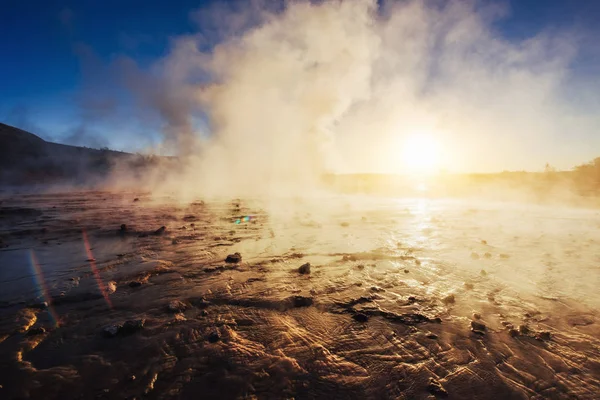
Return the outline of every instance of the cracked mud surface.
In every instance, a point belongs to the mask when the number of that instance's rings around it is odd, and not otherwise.
[[[600,331],[598,327],[600,217],[596,211],[435,200],[333,197],[311,201],[290,200],[274,209],[258,201],[213,201],[182,203],[146,194],[89,192],[3,197],[0,212],[0,397],[8,399],[167,398],[280,398],[407,399],[432,398],[520,398],[593,399],[600,393]],[[310,273],[298,273],[304,263],[310,263]],[[103,330],[113,325],[115,334],[108,337]]]

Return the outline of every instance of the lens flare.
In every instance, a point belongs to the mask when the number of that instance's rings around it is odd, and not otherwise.
[[[47,309],[53,323],[57,327],[59,326],[59,322],[58,317],[52,305],[52,298],[49,293],[48,287],[47,287],[41,267],[32,248],[29,252],[30,264],[31,268],[34,278],[38,293],[38,297],[42,297],[48,306]]]
[[[109,308],[112,308],[112,304],[109,298],[108,293],[97,268],[96,264],[86,232],[83,229],[82,233],[85,249],[92,272],[96,281],[97,285]]]

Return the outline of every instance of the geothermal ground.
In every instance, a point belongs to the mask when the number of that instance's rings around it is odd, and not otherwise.
[[[3,196],[0,212],[0,399],[176,398],[361,399],[477,398],[482,399],[593,399],[600,393],[600,329],[598,318],[600,275],[600,213],[592,210],[454,200],[404,199],[329,196],[306,200],[291,199],[274,201],[244,200],[178,202],[171,198],[129,193],[88,192],[63,194]]]

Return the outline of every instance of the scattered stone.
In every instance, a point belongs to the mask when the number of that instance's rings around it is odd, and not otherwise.
[[[481,319],[481,315],[477,313],[474,313],[473,316],[473,318],[478,320]]]
[[[412,296],[409,296],[407,299],[408,303],[411,304],[416,302],[417,301],[416,297]]]
[[[491,253],[487,252],[484,254],[484,258],[488,259],[492,258],[492,257]]]
[[[474,289],[474,287],[473,283],[471,283],[465,282],[464,285],[465,289],[470,290]]]
[[[509,335],[512,337],[518,337],[520,334],[518,330],[513,328],[512,327],[509,331]]]
[[[426,336],[426,338],[433,339],[438,339],[438,335],[435,334],[430,332]]]
[[[128,379],[130,381],[134,381],[136,380],[136,376],[135,375],[131,375]]]
[[[153,232],[155,233],[152,234],[157,235],[161,235],[166,231],[166,227],[165,226],[161,226],[160,228]]]
[[[219,341],[221,337],[218,331],[212,331],[208,336],[207,338],[210,343],[215,343]]]
[[[356,256],[352,255],[343,255],[342,260],[343,261],[357,261],[357,260]]]
[[[180,242],[177,238],[173,238],[175,239],[172,239],[172,244],[175,245],[180,243]]]
[[[36,303],[32,305],[31,304],[31,308],[41,309],[45,309],[48,308],[48,303],[46,302],[39,302],[41,303]]]
[[[479,334],[485,334],[486,329],[487,329],[486,325],[480,322],[475,321],[471,321],[471,328],[472,332]]]
[[[103,333],[105,337],[114,337],[118,334],[120,326],[116,325],[110,325],[103,328]]]
[[[367,315],[363,313],[355,313],[357,314],[353,314],[352,317],[353,319],[359,322],[367,322],[369,318],[368,315]]]
[[[438,381],[432,378],[429,378],[429,381],[427,387],[428,390],[431,394],[442,397],[447,397],[448,393]]]
[[[363,270],[365,268],[364,264],[358,264],[360,265],[356,265],[356,268],[359,270]]]
[[[480,258],[479,254],[475,253],[477,252],[472,252],[471,255],[471,259],[475,260],[479,260]]]
[[[383,288],[376,286],[372,286],[370,289],[371,291],[376,292],[384,292],[387,291]]]
[[[307,307],[312,305],[314,300],[310,297],[302,296],[292,296],[291,300],[294,307],[298,308],[299,307]]]
[[[408,269],[404,269],[404,273],[408,274],[410,271]]]
[[[139,319],[137,320],[129,320],[127,321],[119,328],[118,333],[122,335],[129,335],[134,333],[144,328],[145,320],[143,319]]]
[[[127,232],[128,230],[128,228],[126,224],[121,224],[120,229],[120,231],[118,232],[122,233],[122,234]]]
[[[45,328],[41,327],[31,328],[27,333],[27,336],[30,336],[41,335],[45,333],[47,333],[46,332]]]
[[[528,326],[526,325],[519,325],[518,329],[521,335],[526,335],[530,333],[530,330]]]
[[[134,198],[133,202],[138,202],[139,200],[139,198]]]
[[[455,298],[454,294],[450,294],[442,299],[442,302],[447,305],[455,303]]]
[[[129,283],[129,287],[133,288],[142,286],[142,283],[138,281],[132,281]]]
[[[546,341],[551,340],[551,333],[548,331],[541,331],[536,334],[535,338],[538,340]]]
[[[208,312],[206,310],[202,310],[200,313],[201,316],[208,316]]]
[[[169,303],[167,308],[169,312],[173,313],[177,313],[184,312],[187,308],[186,304],[178,300],[174,300]]]
[[[240,253],[238,252],[236,252],[236,253],[228,255],[225,260],[226,263],[239,263],[242,261],[242,257]]]
[[[487,276],[487,272],[485,270],[481,270],[480,273],[481,276]]]
[[[117,285],[116,282],[112,281],[110,281],[107,285],[107,290],[109,294],[111,294],[115,293],[117,289]]]
[[[298,272],[301,274],[310,274],[311,270],[311,266],[310,263],[306,263],[304,264],[298,268]]]

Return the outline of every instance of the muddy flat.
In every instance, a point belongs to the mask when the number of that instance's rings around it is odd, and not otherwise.
[[[0,399],[174,398],[189,399],[322,399],[419,399],[423,398],[476,399],[594,399],[600,392],[600,333],[598,308],[600,304],[600,213],[595,210],[472,201],[331,196],[308,199],[200,199],[185,202],[146,193],[74,192],[37,195],[5,195],[0,205]]]

